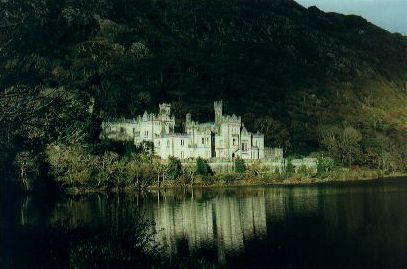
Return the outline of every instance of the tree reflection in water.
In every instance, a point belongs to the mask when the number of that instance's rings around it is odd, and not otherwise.
[[[372,183],[341,186],[283,187],[253,187],[207,190],[203,189],[191,191],[173,190],[140,194],[136,193],[123,195],[96,194],[62,199],[46,210],[29,196],[22,200],[16,207],[15,223],[23,225],[51,225],[65,219],[73,227],[85,223],[119,226],[123,223],[131,223],[142,211],[146,218],[154,221],[155,239],[162,245],[167,256],[197,256],[231,267],[239,267],[247,265],[254,267],[262,267],[266,265],[322,268],[327,266],[335,268],[354,266],[377,268],[403,268],[407,263],[404,258],[407,253],[407,211],[403,209],[407,201],[407,185],[404,180],[386,183]]]

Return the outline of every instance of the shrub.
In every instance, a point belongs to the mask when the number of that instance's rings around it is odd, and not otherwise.
[[[108,151],[100,155],[94,155],[84,150],[79,146],[52,145],[47,148],[47,155],[50,166],[50,174],[54,177],[57,182],[66,187],[105,187],[110,188],[132,186],[138,186],[149,185],[156,182],[158,176],[163,174],[165,168],[160,164],[152,163],[150,159],[141,154],[128,157],[120,157],[117,153]],[[171,173],[175,173],[175,177],[179,174],[180,168],[171,169]]]
[[[22,186],[25,190],[31,190],[34,188],[34,184],[36,180],[37,180],[40,173],[40,162],[38,156],[36,156],[31,152],[27,151],[18,152],[15,158],[15,164],[18,168],[19,172],[19,179],[21,180]]]
[[[295,169],[293,164],[292,163],[291,159],[289,159],[288,158],[286,167],[285,171],[287,175],[291,175],[295,173]]]
[[[246,166],[244,160],[239,157],[238,156],[235,160],[235,165],[234,170],[236,173],[240,173],[241,174],[245,172],[246,170]]]
[[[196,160],[196,174],[200,176],[207,177],[213,175],[213,171],[212,171],[210,166],[207,163],[207,162],[200,157],[199,156]]]
[[[298,174],[303,176],[307,176],[308,177],[314,175],[315,173],[312,168],[310,168],[305,165],[302,165],[298,168],[297,173]]]
[[[238,174],[232,173],[226,173],[224,174],[220,174],[218,177],[220,181],[224,181],[226,183],[231,183],[237,181],[239,179]]]
[[[335,162],[333,158],[327,157],[319,157],[317,163],[317,172],[319,173],[328,172],[333,170],[335,166]]]
[[[169,179],[173,180],[177,179],[180,175],[182,170],[182,168],[180,160],[174,157],[170,157],[166,168],[166,175]]]

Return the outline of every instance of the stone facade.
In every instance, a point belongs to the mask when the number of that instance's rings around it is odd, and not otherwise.
[[[174,133],[175,121],[175,117],[170,115],[170,104],[159,104],[159,112],[157,116],[152,113],[144,112],[143,116],[139,116],[134,119],[108,119],[102,123],[102,136],[105,138],[120,141],[133,141],[136,145],[140,145],[144,141],[154,142],[155,139],[162,136],[162,134],[170,134]]]
[[[175,118],[171,114],[171,108],[170,104],[159,104],[159,113],[156,115],[145,112],[143,116],[139,116],[135,119],[130,120],[126,119],[114,119],[107,120],[102,123],[102,136],[107,139],[127,141],[133,141],[136,145],[140,145],[144,142],[151,142],[154,146],[154,154],[164,159],[166,159],[171,156],[181,159],[191,159],[199,157],[206,159],[232,159],[238,156],[246,160],[261,160],[265,158],[264,135],[259,133],[252,133],[247,130],[239,117],[235,115],[223,115],[223,109],[222,102],[214,102],[215,117],[214,122],[201,123],[192,120],[191,113],[186,115],[184,132],[180,133],[174,132],[175,124]],[[273,151],[275,155],[277,151]]]

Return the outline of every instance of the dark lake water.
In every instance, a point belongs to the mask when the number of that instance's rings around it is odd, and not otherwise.
[[[153,220],[156,240],[165,246],[166,255],[202,257],[213,262],[222,267],[235,268],[253,268],[257,267],[278,268],[407,268],[407,179],[374,182],[300,187],[245,187],[221,189],[197,189],[193,191],[171,190],[141,194],[109,195],[95,194],[78,197],[66,197],[51,203],[46,200],[28,196],[19,199],[2,208],[2,244],[3,257],[12,256],[20,250],[13,248],[16,235],[15,226],[51,226],[62,220],[72,227],[85,223],[97,226],[103,223],[115,223],[121,221],[133,222],[135,217],[135,212],[144,212],[145,217]],[[36,243],[32,242],[32,248],[36,248]]]

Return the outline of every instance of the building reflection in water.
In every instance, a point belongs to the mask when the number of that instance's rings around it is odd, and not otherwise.
[[[249,196],[243,197],[228,195],[217,195],[208,199],[203,199],[192,194],[186,199],[176,202],[172,199],[162,199],[154,212],[154,218],[158,241],[165,242],[169,254],[177,254],[178,251],[177,246],[180,241],[186,241],[188,245],[188,249],[189,253],[193,253],[203,248],[212,248],[216,247],[218,251],[218,259],[223,260],[226,253],[238,253],[244,251],[245,241],[255,238],[261,238],[265,237],[267,233],[265,201],[264,191],[259,191]]]

